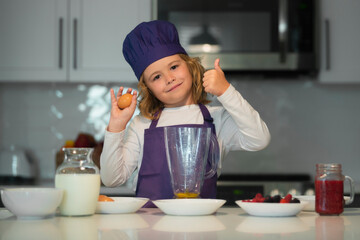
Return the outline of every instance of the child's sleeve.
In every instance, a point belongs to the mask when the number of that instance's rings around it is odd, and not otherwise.
[[[133,128],[129,127],[126,132],[125,130],[119,133],[114,133],[106,131],[104,139],[104,144],[102,153],[100,158],[100,162],[101,170],[100,168],[101,179],[105,186],[112,187],[121,185],[127,181],[137,167],[138,162],[139,150],[139,143],[136,134],[133,130]]]
[[[217,121],[218,129],[218,137],[222,142],[223,146],[225,146],[227,152],[231,150],[236,150],[257,151],[266,147],[270,141],[270,134],[267,125],[261,118],[259,114],[242,96],[231,84],[230,86],[224,94],[218,97],[219,102],[223,105],[223,109],[219,114]]]

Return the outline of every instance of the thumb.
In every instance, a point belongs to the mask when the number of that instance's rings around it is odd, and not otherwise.
[[[221,71],[222,73],[222,70],[220,66],[220,60],[221,59],[217,58],[214,63],[214,66],[215,70]]]

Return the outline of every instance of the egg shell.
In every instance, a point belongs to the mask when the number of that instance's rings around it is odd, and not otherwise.
[[[132,97],[133,95],[129,93],[126,93],[119,97],[118,101],[118,105],[120,109],[122,109],[126,108],[130,106],[132,101]]]

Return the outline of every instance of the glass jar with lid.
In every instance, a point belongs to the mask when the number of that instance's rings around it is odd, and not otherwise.
[[[62,148],[65,154],[63,163],[57,168],[55,178],[55,187],[58,188],[64,189],[64,194],[63,199],[60,205],[60,214],[67,216],[78,216],[91,215],[95,213],[97,203],[100,190],[100,185],[101,183],[99,169],[94,163],[92,159],[93,148]]]
[[[344,205],[351,204],[354,198],[354,184],[352,179],[348,176],[344,176],[342,173],[342,168],[341,164],[335,163],[330,163],[326,164],[322,163],[320,164],[316,164],[315,191],[315,211],[321,215],[338,215],[342,213],[344,209]],[[344,201],[344,180],[348,180],[350,184],[350,199]]]

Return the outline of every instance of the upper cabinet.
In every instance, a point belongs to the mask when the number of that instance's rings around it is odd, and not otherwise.
[[[321,60],[319,76],[320,81],[324,83],[360,83],[360,49],[359,45],[360,41],[360,13],[360,0],[322,0],[321,3],[320,13],[321,17],[320,27],[321,51]]]
[[[67,17],[67,1],[61,0],[0,0],[0,81],[19,81],[28,80],[33,81],[56,80],[65,80],[67,75],[66,68],[67,52],[68,42],[66,41],[68,32],[66,27]]]
[[[122,56],[122,43],[128,32],[141,22],[150,20],[151,6],[151,0],[34,0],[0,0],[0,81],[60,81],[83,82],[104,82],[137,81],[130,67]]]

